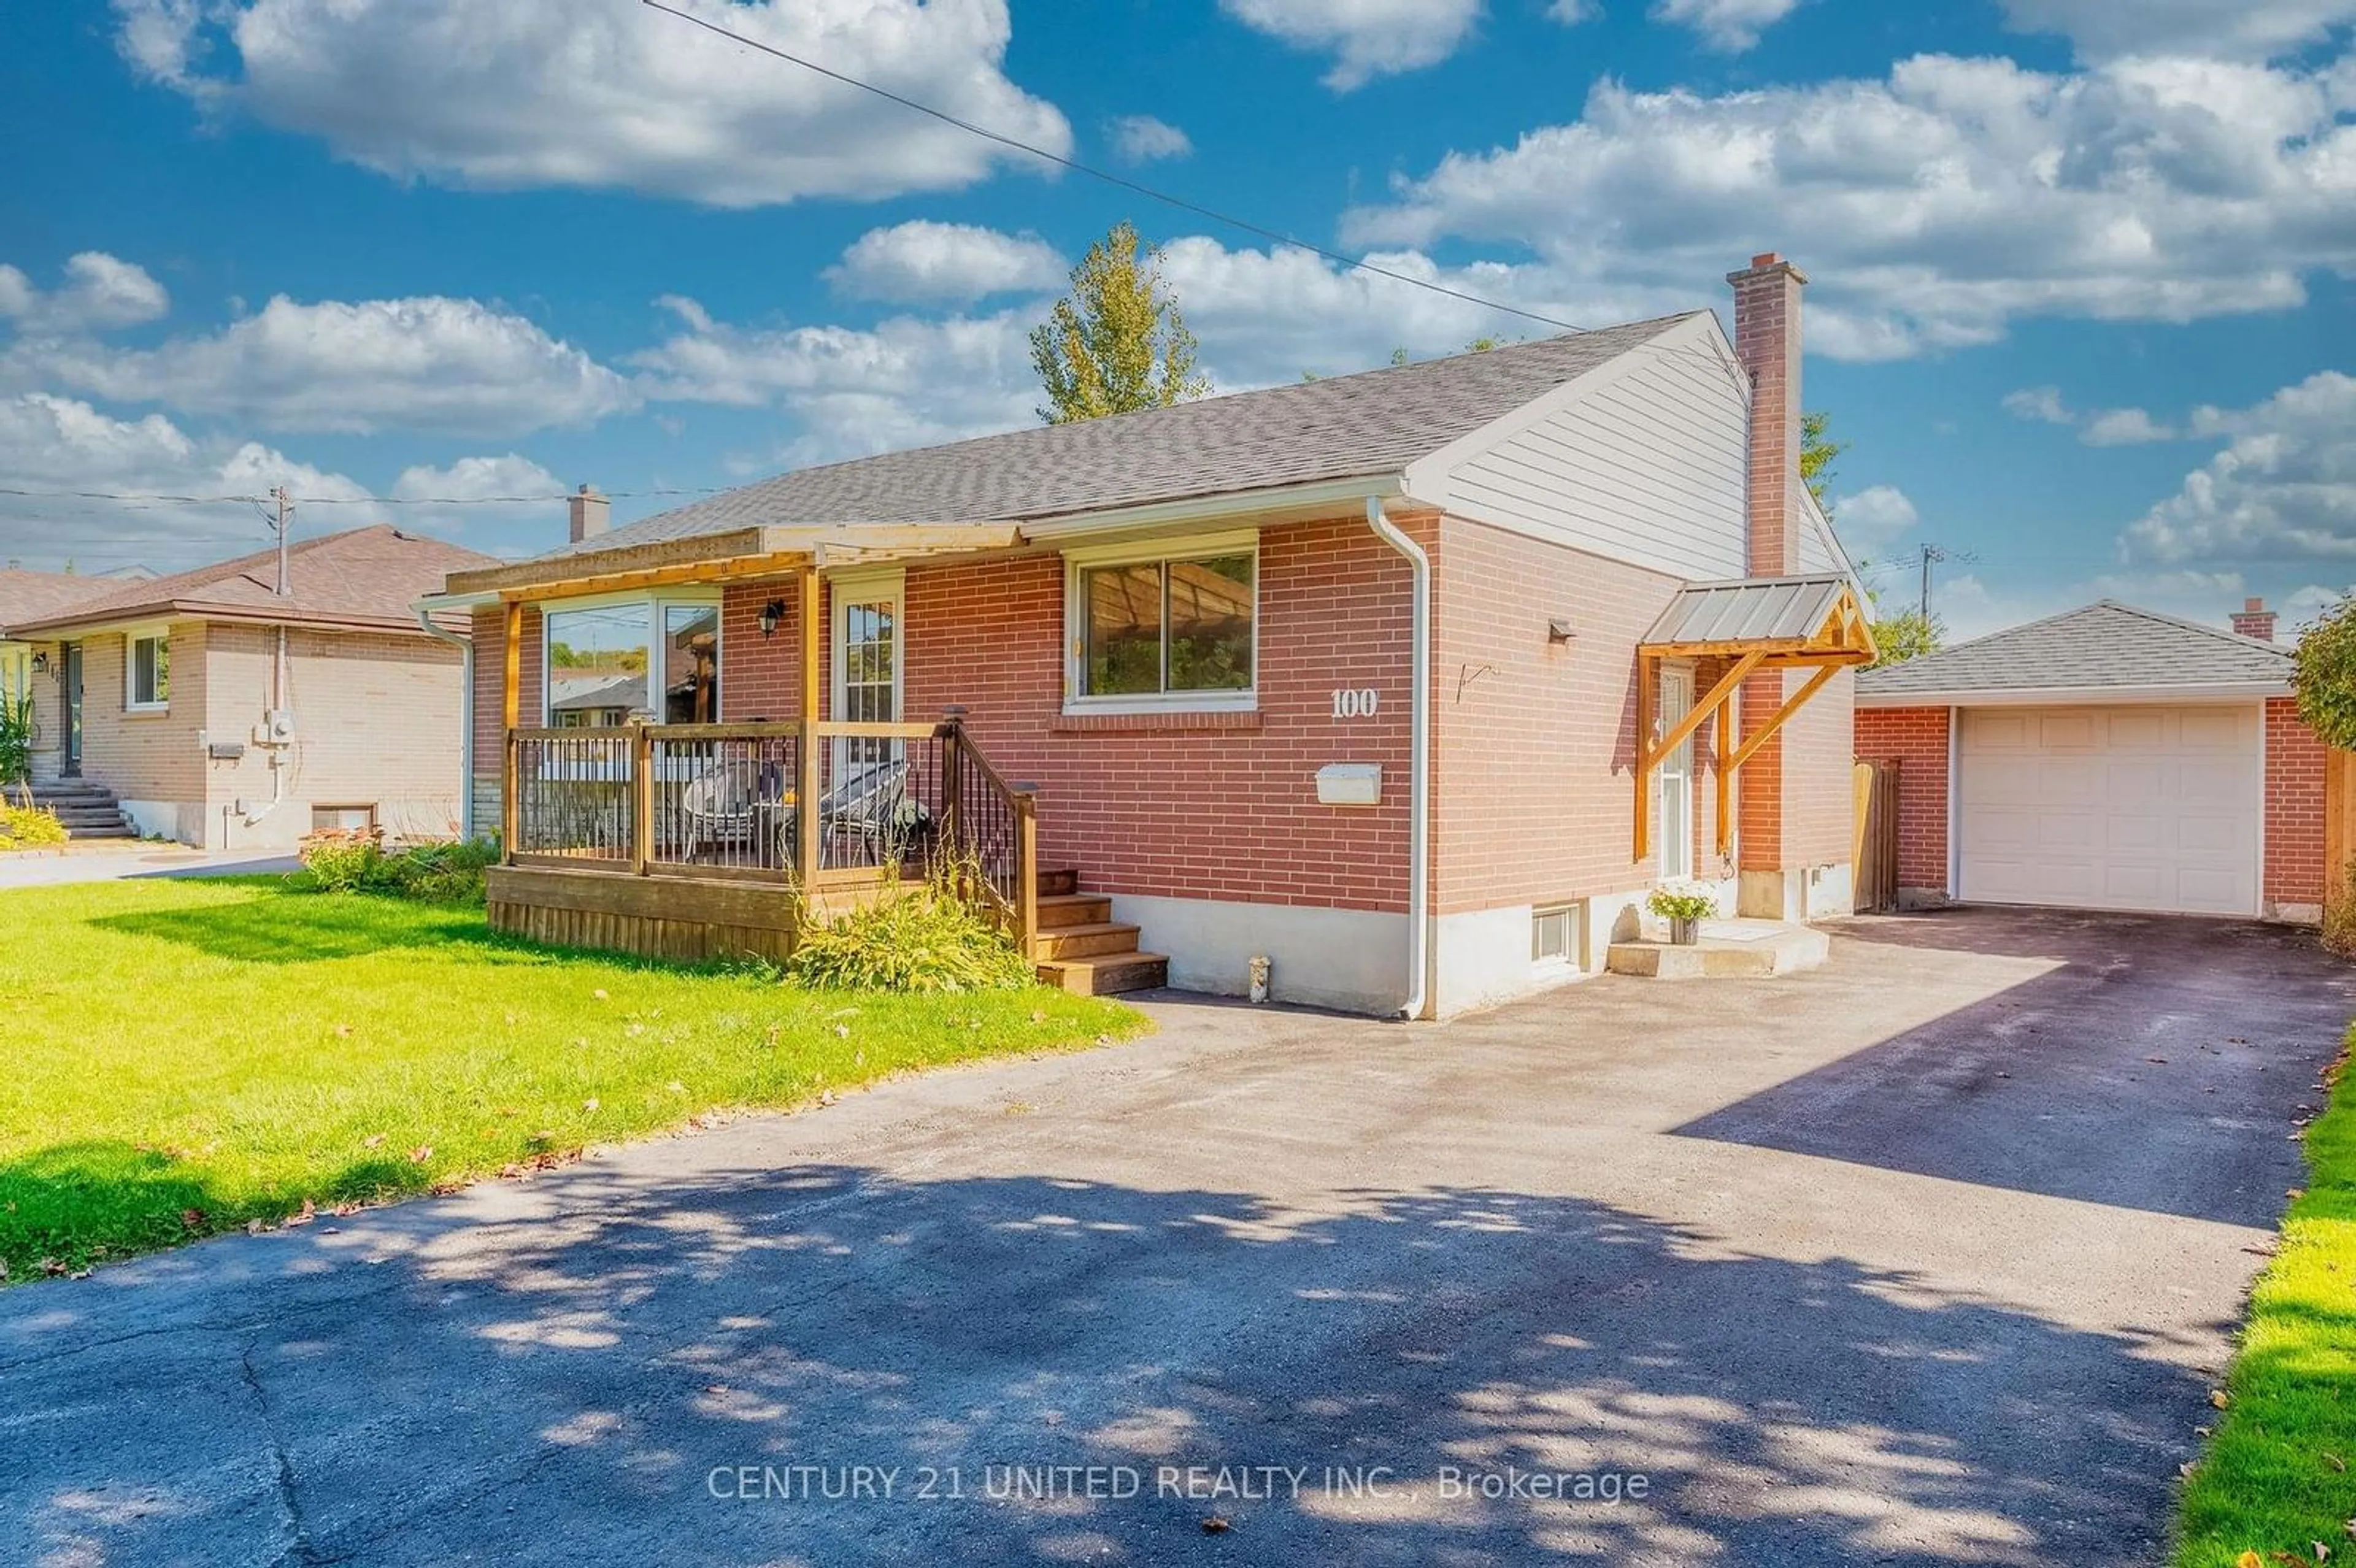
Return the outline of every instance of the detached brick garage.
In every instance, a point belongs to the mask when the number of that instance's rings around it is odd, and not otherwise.
[[[1859,676],[1855,730],[1859,761],[1898,767],[1897,889],[1901,908],[1960,901],[2315,921],[2326,893],[2327,783],[2334,756],[2298,719],[2290,691],[2291,656],[2270,640],[2274,619],[2253,603],[2230,633],[2107,601]]]

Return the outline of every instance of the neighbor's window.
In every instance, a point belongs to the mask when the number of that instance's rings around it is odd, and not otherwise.
[[[169,637],[162,633],[132,636],[128,641],[126,704],[133,709],[159,709],[167,705],[169,697]]]
[[[1249,694],[1254,687],[1257,552],[1247,547],[1213,554],[1174,554],[1156,559],[1079,565],[1076,572],[1075,611],[1081,620],[1076,691],[1082,698],[1180,698],[1191,695]]]

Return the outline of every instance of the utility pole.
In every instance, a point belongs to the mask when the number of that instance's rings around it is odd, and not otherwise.
[[[281,599],[291,595],[289,538],[292,511],[291,498],[285,486],[282,484],[271,492],[276,503],[274,525],[277,554],[275,593]]]
[[[1950,560],[1948,552],[1938,545],[1926,542],[1921,546],[1921,583],[1920,613],[1926,624],[1931,618],[1932,577],[1933,562]]]

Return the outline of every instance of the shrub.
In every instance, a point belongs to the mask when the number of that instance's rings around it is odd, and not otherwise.
[[[394,852],[384,851],[380,829],[320,830],[304,837],[300,852],[305,869],[299,884],[309,891],[324,892],[367,892],[433,902],[481,902],[485,895],[485,869],[498,859],[497,843],[484,840],[426,844]]]
[[[2356,857],[2351,859],[2344,872],[2338,896],[2327,898],[2322,913],[2321,940],[2327,950],[2344,958],[2356,958]]]
[[[388,879],[380,830],[372,829],[321,829],[305,836],[300,842],[299,854],[311,890],[327,892],[385,891]]]
[[[955,896],[945,875],[913,888],[894,888],[875,901],[823,923],[805,926],[782,970],[787,982],[809,987],[871,989],[901,992],[956,992],[1018,987],[1033,982],[1035,972],[1012,942],[970,905]]]
[[[68,831],[55,812],[31,805],[16,805],[0,802],[0,849],[6,849],[62,845],[70,839]]]
[[[0,785],[17,785],[29,782],[34,725],[33,698],[27,694],[13,699],[0,699]]]

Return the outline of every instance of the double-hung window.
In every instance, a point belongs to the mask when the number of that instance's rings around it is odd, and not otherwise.
[[[131,711],[162,711],[167,709],[169,699],[169,638],[166,631],[160,629],[127,635],[125,641],[125,709]]]
[[[1076,710],[1134,711],[1199,709],[1250,709],[1256,704],[1258,536],[1248,533],[1166,544],[1073,551],[1067,557],[1068,705]]]

